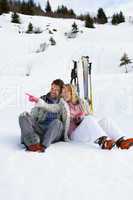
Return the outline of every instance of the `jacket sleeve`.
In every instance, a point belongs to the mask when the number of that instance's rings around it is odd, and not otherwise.
[[[35,107],[40,108],[45,111],[48,112],[60,112],[61,110],[60,102],[59,104],[49,104],[47,103],[43,100],[39,98],[39,100],[35,105]]]

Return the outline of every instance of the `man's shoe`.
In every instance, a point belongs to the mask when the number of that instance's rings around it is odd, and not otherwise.
[[[34,145],[29,145],[27,148],[28,151],[39,152],[44,152],[45,150],[44,146],[41,144],[32,144]]]
[[[132,145],[133,147],[133,138],[124,139],[124,137],[119,138],[116,142],[116,146],[119,148],[124,149],[129,149]]]
[[[103,136],[99,138],[95,141],[95,143],[100,145],[102,149],[105,149],[110,150],[115,146],[115,142],[111,139],[107,139],[107,136]]]

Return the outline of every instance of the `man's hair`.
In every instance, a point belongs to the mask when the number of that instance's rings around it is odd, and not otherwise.
[[[60,87],[60,93],[62,93],[62,91],[64,84],[63,80],[59,79],[57,79],[53,81],[52,84],[54,84]]]

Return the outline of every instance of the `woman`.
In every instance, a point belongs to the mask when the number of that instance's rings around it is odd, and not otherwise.
[[[81,142],[85,142],[92,141],[100,145],[102,149],[112,149],[115,145],[115,143],[118,148],[125,149],[129,149],[133,144],[133,138],[125,139],[124,138],[122,132],[117,126],[114,122],[109,119],[103,119],[99,121],[91,115],[89,115],[89,110],[88,112],[89,104],[87,107],[87,104],[82,100],[78,98],[75,88],[70,84],[65,85],[65,86],[63,90],[63,95],[62,93],[64,100],[68,103],[70,114],[70,123],[68,133],[69,138],[72,140]]]

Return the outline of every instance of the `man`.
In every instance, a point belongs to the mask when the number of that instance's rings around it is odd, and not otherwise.
[[[35,151],[44,152],[47,147],[52,143],[62,140],[63,125],[61,119],[61,113],[59,112],[47,112],[41,108],[35,107],[31,110],[31,113],[25,112],[19,115],[19,123],[21,130],[21,143],[24,144],[29,151]],[[60,95],[61,95],[64,83],[61,79],[57,79],[53,81],[51,85],[51,89],[49,93],[39,98],[43,99],[46,103],[51,104],[58,104],[60,101]],[[29,100],[31,101],[34,99],[35,102],[36,98],[32,96],[29,96]]]

